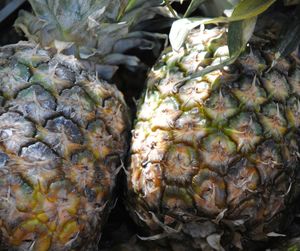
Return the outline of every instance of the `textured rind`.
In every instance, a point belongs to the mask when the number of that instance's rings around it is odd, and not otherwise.
[[[191,250],[191,246],[199,250],[223,250],[221,246],[231,251],[232,247],[244,249],[245,241],[266,240],[271,233],[282,233],[284,224],[288,224],[293,202],[298,195],[295,183],[299,168],[300,72],[299,58],[294,54],[278,61],[277,65],[271,68],[273,56],[272,48],[276,42],[276,22],[271,22],[268,28],[256,35],[246,52],[234,64],[183,84],[178,84],[179,80],[200,69],[228,58],[225,29],[220,27],[209,29],[194,30],[189,36],[184,47],[178,53],[167,49],[150,72],[146,91],[141,99],[131,145],[131,158],[128,170],[128,189],[126,201],[130,212],[136,222],[149,229],[150,239],[168,236],[181,241],[178,247],[184,242],[181,250]]]
[[[114,201],[113,191],[118,168],[127,150],[127,140],[130,123],[127,108],[122,95],[115,86],[98,79],[95,75],[89,74],[73,56],[64,56],[53,51],[41,49],[36,45],[25,42],[0,48],[0,90],[1,94],[0,133],[0,224],[1,250],[34,250],[42,251],[51,250],[55,251],[70,250],[97,250],[97,245],[100,239],[102,227]]]

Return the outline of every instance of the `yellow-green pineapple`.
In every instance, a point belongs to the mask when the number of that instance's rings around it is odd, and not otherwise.
[[[132,139],[130,164],[128,168],[128,189],[126,201],[132,216],[137,223],[144,227],[144,237],[151,240],[169,237],[175,250],[255,250],[256,244],[280,236],[292,217],[293,204],[298,193],[296,183],[299,176],[300,118],[300,68],[299,51],[295,51],[286,57],[278,59],[275,65],[275,54],[280,32],[284,28],[283,23],[289,19],[285,14],[269,14],[258,20],[257,27],[246,49],[234,64],[215,70],[200,77],[189,79],[190,76],[211,66],[220,64],[229,58],[227,42],[227,26],[197,27],[190,32],[183,46],[177,51],[167,48],[149,74],[146,90],[140,101]]]
[[[140,21],[151,18],[151,7],[160,5],[160,1],[128,1],[82,0],[78,1],[64,0],[30,0],[34,13],[22,12],[15,26],[24,32],[30,41],[0,47],[0,178],[0,250],[36,251],[97,250],[103,225],[114,202],[113,192],[118,171],[127,149],[127,142],[130,125],[128,110],[122,95],[115,86],[105,81],[103,77],[108,78],[113,74],[119,63],[133,67],[138,63],[137,58],[122,54],[131,46],[151,47],[152,42],[147,40],[137,31],[132,31],[132,27]]]

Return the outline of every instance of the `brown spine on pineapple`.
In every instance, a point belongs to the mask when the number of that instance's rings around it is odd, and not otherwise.
[[[112,192],[119,164],[126,151],[129,123],[127,115],[128,111],[122,96],[115,87],[87,73],[73,56],[66,56],[41,49],[30,43],[20,43],[0,48],[0,79],[1,101],[0,130],[0,208],[1,250],[34,250],[38,251],[55,250],[97,250],[97,245],[101,235],[101,229],[113,202]]]
[[[207,66],[217,64],[228,57],[225,28],[196,29],[190,34],[184,47],[178,52],[166,51],[150,73],[147,88],[141,100],[133,136],[131,150],[131,161],[128,172],[128,189],[127,204],[132,215],[136,222],[149,228],[149,239],[157,239],[165,237],[173,238],[174,250],[218,250],[238,248],[247,249],[247,241],[267,240],[269,235],[282,232],[284,225],[288,224],[293,202],[298,193],[295,184],[299,166],[300,86],[300,67],[298,55],[294,54],[281,60],[271,69],[271,65],[274,57],[272,51],[278,35],[278,23],[271,19],[263,23],[263,29],[257,30],[247,50],[234,65],[210,73],[200,78],[191,80],[182,84],[177,84],[181,79]],[[254,250],[253,246],[248,250]]]

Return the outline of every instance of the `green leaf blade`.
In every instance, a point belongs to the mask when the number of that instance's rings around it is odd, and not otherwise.
[[[257,18],[253,17],[251,18],[240,21],[237,21],[230,23],[228,31],[228,44],[230,57],[234,57],[240,55],[244,50],[253,33],[255,26]]]
[[[203,3],[208,0],[192,0],[189,6],[184,15],[184,17],[187,17],[194,11]]]
[[[276,59],[287,56],[292,53],[296,49],[300,42],[300,6],[298,6],[293,17],[288,26],[282,33],[278,42],[277,48]]]
[[[260,14],[266,11],[276,0],[243,0],[235,7],[233,12],[229,20],[232,22],[229,24],[228,35],[228,44],[230,57],[238,57],[244,50],[254,31],[256,23],[257,17]]]
[[[257,16],[262,13],[266,11],[271,5],[277,1],[278,0],[243,0],[236,6],[233,12],[231,18],[230,16],[229,21],[236,21],[240,20],[247,19]]]

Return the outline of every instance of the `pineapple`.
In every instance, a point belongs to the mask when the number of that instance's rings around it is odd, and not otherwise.
[[[130,121],[128,110],[122,95],[115,86],[103,80],[113,74],[119,63],[133,67],[139,61],[134,57],[122,54],[130,45],[148,47],[153,42],[146,40],[138,30],[132,31],[132,27],[139,22],[151,18],[151,8],[159,5],[161,1],[114,1],[86,0],[82,1],[60,0],[30,0],[35,15],[23,11],[15,24],[16,28],[24,32],[30,41],[0,47],[0,88],[1,92],[0,135],[0,250],[62,251],[71,250],[97,250],[103,225],[115,201],[114,188],[119,167],[127,150]]]
[[[209,66],[216,65],[229,58],[227,42],[227,27],[220,25],[193,29],[188,36],[183,47],[177,52],[168,47],[148,75],[147,88],[139,102],[137,117],[132,135],[130,164],[128,168],[126,204],[133,218],[143,229],[144,238],[151,240],[168,238],[174,250],[254,250],[266,241],[281,235],[285,226],[291,222],[295,199],[298,195],[299,187],[296,183],[299,178],[300,116],[300,65],[299,52],[295,51],[289,56],[280,59],[274,64],[276,43],[279,39],[283,17],[282,13],[267,13],[260,18],[255,31],[246,49],[233,64],[184,82],[179,81]]]

